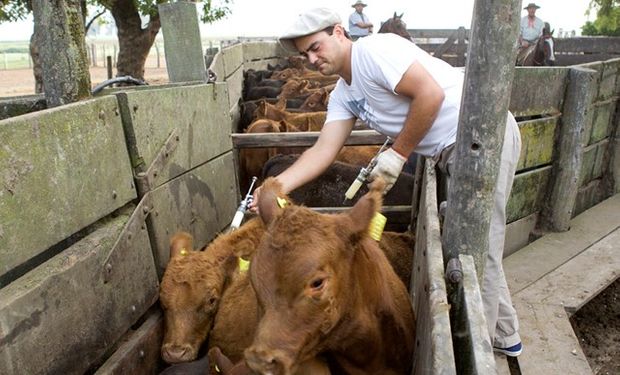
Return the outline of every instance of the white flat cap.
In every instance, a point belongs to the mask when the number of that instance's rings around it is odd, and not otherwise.
[[[279,38],[280,44],[286,49],[290,51],[297,52],[293,39],[318,32],[328,27],[341,23],[341,19],[337,13],[327,8],[313,8],[299,15],[293,23]]]

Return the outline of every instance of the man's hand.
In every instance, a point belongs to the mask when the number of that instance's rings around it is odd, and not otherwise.
[[[384,195],[392,188],[398,177],[407,159],[391,148],[389,148],[378,156],[376,165],[369,175],[369,180],[371,181],[378,177],[380,177],[384,179],[386,183],[386,187],[384,191]]]

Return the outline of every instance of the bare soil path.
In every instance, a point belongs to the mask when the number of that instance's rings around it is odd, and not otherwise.
[[[0,70],[0,97],[4,97],[28,95],[34,94],[34,77],[31,69],[18,69],[14,70]],[[145,80],[150,84],[162,84],[168,82],[167,68],[163,68],[147,68],[145,72]],[[90,67],[91,81],[93,87],[99,83],[107,79],[107,69],[104,67]]]

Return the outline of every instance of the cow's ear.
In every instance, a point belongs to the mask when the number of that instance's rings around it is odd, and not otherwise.
[[[282,204],[278,203],[284,199],[284,194],[282,194],[282,186],[274,177],[269,177],[262,185],[258,204],[259,212],[261,218],[265,224],[269,224],[278,216],[282,209]]]
[[[174,257],[186,255],[188,252],[193,250],[193,237],[189,233],[185,232],[177,232],[172,238],[170,242],[170,259],[174,258]]]
[[[352,223],[352,230],[353,234],[358,235],[367,231],[375,213],[381,211],[383,191],[385,183],[382,179],[378,178],[370,185],[370,191],[362,197],[347,213]]]

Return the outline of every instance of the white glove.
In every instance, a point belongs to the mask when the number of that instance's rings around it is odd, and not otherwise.
[[[371,181],[380,176],[386,183],[384,194],[385,194],[392,188],[398,177],[407,159],[391,148],[390,148],[378,155],[376,165],[369,175],[369,180]]]

